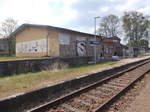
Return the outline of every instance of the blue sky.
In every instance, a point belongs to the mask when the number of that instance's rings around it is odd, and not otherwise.
[[[92,19],[96,16],[104,16],[110,14],[115,14],[119,16],[120,17],[122,16],[124,11],[128,11],[135,10],[142,12],[145,14],[149,14],[150,16],[150,0],[0,0],[0,22],[1,22],[8,17],[11,17],[17,20],[18,20],[19,24],[25,23],[40,24],[52,25],[55,26],[67,28],[80,31],[89,33],[93,33],[94,19]]]

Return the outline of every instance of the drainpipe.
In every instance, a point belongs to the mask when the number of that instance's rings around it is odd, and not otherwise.
[[[50,33],[49,31],[46,37],[47,43],[47,56],[49,56],[49,40],[48,35],[49,37]]]

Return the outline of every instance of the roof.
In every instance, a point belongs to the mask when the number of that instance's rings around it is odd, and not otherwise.
[[[69,29],[65,28],[57,27],[46,25],[30,24],[23,24],[19,27],[13,32],[8,36],[11,37],[16,35],[27,27],[35,27],[45,29],[59,30],[64,31],[70,31],[71,32],[83,34],[93,36],[94,38],[94,34],[86,33],[82,32]],[[98,35],[97,35],[97,36],[101,37]]]
[[[128,46],[121,44],[120,44],[123,48],[128,49]]]
[[[104,38],[103,37],[103,42],[113,42],[113,40],[118,40],[119,43],[121,40],[119,37],[115,36],[114,37]]]
[[[112,39],[110,40],[114,39],[121,40],[119,37],[115,36],[114,37],[104,38],[107,39]]]

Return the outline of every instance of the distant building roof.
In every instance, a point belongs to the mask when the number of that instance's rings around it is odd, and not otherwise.
[[[121,44],[122,47],[126,49],[128,49],[128,46]]]
[[[103,38],[107,40],[112,39],[110,40],[114,39],[121,40],[119,37],[115,36],[113,37]]]
[[[101,40],[104,42],[116,42],[116,41],[113,40],[117,40],[118,43],[119,42],[122,40],[118,37],[116,36],[113,37],[106,37],[108,38],[105,37]]]

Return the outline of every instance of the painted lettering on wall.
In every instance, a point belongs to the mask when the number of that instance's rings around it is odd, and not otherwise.
[[[25,42],[20,42],[16,44],[16,52],[21,53],[27,53],[42,52],[47,52],[47,45],[46,38],[44,39],[36,40]]]

